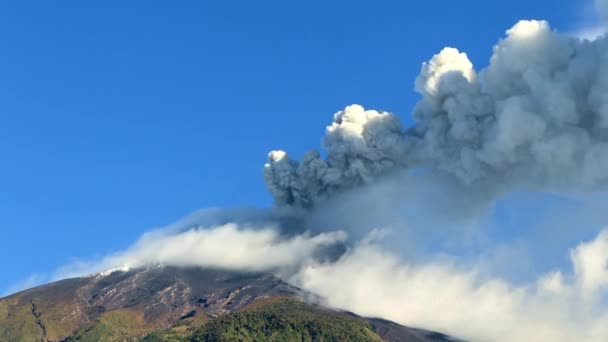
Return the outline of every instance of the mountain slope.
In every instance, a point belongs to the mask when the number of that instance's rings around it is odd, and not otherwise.
[[[376,341],[382,338],[392,341],[437,341],[448,340],[446,336],[408,328],[387,321],[361,318],[355,315],[306,304],[295,299],[301,294],[300,290],[269,274],[234,272],[194,268],[155,267],[124,272],[120,271],[83,278],[68,279],[28,290],[0,299],[0,341],[120,341],[144,338],[149,341],[182,341],[281,340],[287,337],[303,341],[310,340],[348,340]]]
[[[181,324],[174,328],[167,330],[154,332],[145,336],[142,340],[147,342],[154,341],[360,341],[381,342],[382,340],[364,319],[344,316],[331,311],[324,311],[295,299],[283,297],[274,297],[263,300],[256,301],[241,311],[219,317],[197,328],[187,324]],[[84,333],[76,335],[71,341],[98,341],[98,337]]]

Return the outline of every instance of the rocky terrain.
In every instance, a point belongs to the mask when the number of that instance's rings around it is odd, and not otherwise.
[[[139,270],[109,272],[88,277],[68,279],[31,289],[0,299],[0,341],[129,341],[133,340],[166,341],[249,340],[253,339],[284,340],[297,336],[297,340],[377,340],[417,342],[451,340],[445,335],[409,328],[383,320],[362,318],[352,314],[328,309],[305,303],[299,300],[303,294],[300,290],[269,274],[233,272],[195,268],[153,267]]]

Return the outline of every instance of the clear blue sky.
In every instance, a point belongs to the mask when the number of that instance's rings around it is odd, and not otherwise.
[[[35,2],[13,1],[0,3],[0,226],[2,231],[0,253],[0,290],[32,273],[45,273],[75,258],[91,258],[125,247],[146,230],[169,223],[198,208],[214,206],[271,205],[260,174],[268,150],[282,148],[298,154],[317,146],[332,113],[352,103],[399,113],[406,123],[416,98],[412,88],[421,63],[447,45],[466,51],[477,67],[485,65],[496,40],[519,19],[548,19],[558,30],[568,30],[582,15],[581,2],[568,0],[527,0],[493,1],[482,0],[406,1],[377,1],[41,1]]]

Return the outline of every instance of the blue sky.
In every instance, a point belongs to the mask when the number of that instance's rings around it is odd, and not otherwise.
[[[561,0],[516,0],[501,2],[475,0],[447,1],[357,1],[255,2],[237,1],[127,2],[121,1],[5,2],[0,5],[0,225],[2,232],[0,255],[0,290],[35,273],[45,273],[74,259],[90,258],[126,247],[147,229],[168,224],[196,209],[205,207],[268,206],[272,203],[262,181],[261,168],[270,149],[283,148],[297,154],[318,146],[325,126],[336,111],[351,103],[397,112],[406,123],[411,122],[409,113],[417,98],[412,89],[421,64],[446,45],[465,50],[478,68],[485,65],[496,40],[519,19],[548,19],[557,30],[570,31],[585,16],[583,3]]]

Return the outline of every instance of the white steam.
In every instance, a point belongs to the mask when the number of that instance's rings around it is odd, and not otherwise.
[[[143,236],[132,246],[124,251],[110,255],[97,262],[79,262],[68,265],[57,272],[56,278],[76,277],[116,268],[129,269],[160,265],[165,265],[185,267],[193,266],[242,271],[271,271],[281,268],[290,268],[296,266],[301,262],[312,258],[325,249],[343,242],[347,235],[341,231],[322,233],[313,236],[307,233],[288,237],[281,236],[278,230],[272,227],[262,227],[240,226],[234,222],[222,225],[205,228],[193,228],[178,233],[165,230],[148,233]]]
[[[390,233],[375,230],[346,251],[341,257],[332,261],[317,258],[315,251],[344,241],[346,235],[340,231],[314,235],[304,234],[282,239],[273,228],[239,227],[233,223],[208,229],[189,230],[170,236],[156,233],[148,234],[127,250],[105,258],[101,262],[70,266],[73,277],[80,272],[119,266],[113,269],[125,269],[162,264],[169,266],[196,266],[251,271],[271,271],[290,283],[319,296],[327,306],[351,311],[360,315],[388,319],[405,325],[443,332],[459,338],[475,341],[511,342],[516,341],[584,341],[597,342],[608,339],[608,230],[601,232],[594,240],[582,243],[569,253],[574,271],[554,271],[541,276],[533,282],[520,285],[492,275],[491,269],[480,258],[473,266],[448,259],[415,263],[405,261],[385,248],[383,240],[391,238]]]
[[[379,243],[359,242],[336,262],[311,261],[289,280],[325,298],[328,304],[364,315],[386,318],[408,325],[446,332],[458,337],[479,341],[608,341],[608,231],[601,232],[594,241],[580,244],[569,254],[573,271],[554,271],[522,284],[497,276],[486,249],[466,262],[456,256],[444,255],[434,261],[400,258],[434,231],[410,227],[411,216],[397,214],[415,205],[415,197],[425,202],[419,206],[427,209],[430,220],[441,223],[441,217],[464,212],[474,219],[480,217],[479,204],[516,189],[546,189],[551,191],[588,190],[603,191],[608,180],[608,37],[584,40],[557,33],[545,21],[521,21],[495,46],[488,66],[477,72],[465,53],[447,47],[423,65],[414,87],[422,98],[413,110],[414,126],[405,129],[396,115],[352,105],[335,114],[323,137],[324,158],[316,151],[308,153],[298,162],[283,151],[272,151],[264,168],[265,180],[279,207],[309,208],[312,223],[332,221],[341,223],[358,238],[376,224],[399,230],[397,241]],[[431,178],[440,184],[451,179],[459,180],[429,202],[428,190],[433,188],[403,180]],[[475,245],[457,232],[444,230],[444,241]],[[555,227],[531,239],[530,244],[540,243],[562,233]],[[473,210],[462,210],[438,205],[447,198],[449,203],[463,199]],[[608,19],[608,1],[597,1],[600,11]],[[583,227],[567,227],[575,234],[581,235]],[[466,197],[452,192],[466,190]],[[518,258],[510,258],[509,264],[517,263]]]
[[[263,171],[267,185],[278,205],[278,210],[219,211],[209,216],[199,213],[166,230],[147,234],[130,248],[93,263],[74,264],[59,271],[54,278],[79,275],[116,267],[142,267],[150,265],[197,266],[238,270],[275,272],[294,284],[325,298],[326,304],[367,316],[376,316],[477,341],[608,341],[608,229],[600,233],[594,240],[579,244],[570,253],[571,270],[554,271],[522,284],[500,276],[488,255],[505,258],[510,267],[521,272],[518,245],[507,245],[502,252],[495,250],[503,241],[475,241],[491,238],[463,226],[483,226],[491,201],[514,189],[547,189],[557,192],[575,189],[585,194],[590,187],[601,193],[608,181],[608,35],[590,42],[555,33],[544,21],[523,21],[515,25],[495,47],[488,67],[477,72],[465,53],[447,47],[423,65],[414,87],[421,97],[413,112],[415,126],[405,129],[396,115],[352,105],[335,114],[323,140],[326,157],[314,150],[296,162],[283,151],[272,151]],[[595,201],[595,206],[566,220],[563,211],[553,215],[554,223],[528,236],[524,247],[561,247],[561,243],[587,234],[597,222],[606,220],[605,202]],[[434,246],[435,257],[415,255],[423,244]],[[378,237],[376,227],[394,231],[386,241]],[[604,14],[608,11],[608,0],[597,1]]]
[[[558,271],[541,276],[537,282],[519,285],[497,278],[487,277],[482,269],[463,269],[448,263],[436,263],[416,264],[405,263],[373,244],[363,243],[351,250],[335,263],[313,263],[303,268],[290,280],[297,285],[325,298],[327,304],[363,315],[388,319],[410,326],[415,326],[448,333],[454,336],[474,341],[510,342],[515,341],[606,341],[608,337],[608,272],[605,265],[608,261],[608,231],[604,231],[593,241],[581,244],[571,254],[571,260],[574,266],[574,273],[569,275]]]
[[[131,248],[125,252],[111,257],[106,262],[110,265],[121,265],[129,267],[140,267],[152,264],[165,264],[177,266],[194,266],[211,267],[234,270],[266,271],[281,267],[296,265],[303,260],[310,258],[321,249],[342,242],[346,237],[343,232],[335,232],[323,233],[313,236],[305,234],[287,238],[281,238],[277,230],[267,228],[259,230],[255,230],[248,228],[241,229],[234,223],[203,230],[193,229],[174,235],[164,236],[146,235]]]
[[[466,184],[495,180],[506,181],[515,186],[543,186],[553,189],[587,186],[603,186],[608,178],[608,37],[589,42],[556,33],[543,21],[522,21],[506,32],[508,36],[496,45],[489,66],[477,73],[466,55],[453,48],[446,48],[423,65],[414,89],[422,96],[413,113],[416,125],[404,131],[399,119],[391,113],[366,110],[357,104],[335,114],[333,123],[327,127],[323,143],[327,156],[324,160],[318,152],[310,152],[300,161],[294,161],[283,151],[271,152],[264,171],[266,181],[278,204],[311,207],[321,198],[364,184],[395,171],[434,170],[455,176]]]

